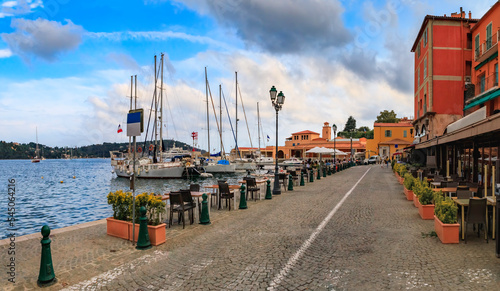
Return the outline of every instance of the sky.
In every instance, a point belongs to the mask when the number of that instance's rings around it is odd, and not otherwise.
[[[130,76],[137,75],[137,108],[143,108],[148,118],[154,93],[154,57],[164,53],[164,86],[163,135],[165,139],[175,139],[192,145],[191,132],[199,132],[195,146],[208,150],[208,127],[211,152],[220,151],[220,140],[214,110],[219,118],[219,84],[227,106],[222,102],[222,140],[226,151],[235,147],[236,91],[235,71],[238,76],[238,143],[240,147],[259,146],[257,103],[261,127],[260,146],[276,144],[276,112],[270,101],[269,90],[273,85],[286,96],[279,114],[278,142],[281,146],[292,133],[307,130],[321,133],[324,122],[334,123],[342,130],[349,116],[353,116],[357,127],[366,126],[372,129],[377,116],[382,110],[394,110],[398,117],[413,117],[413,55],[410,51],[425,15],[449,15],[460,10],[471,11],[473,18],[480,18],[496,1],[375,0],[371,1],[347,0],[119,0],[96,1],[58,0],[2,0],[0,6],[0,141],[28,143],[35,141],[37,130],[39,143],[50,146],[71,147],[112,142],[127,142],[126,118],[130,105]],[[205,67],[212,99],[209,97],[209,127],[207,123]],[[124,129],[124,133],[116,133],[119,125]],[[147,138],[144,132],[139,141]]]

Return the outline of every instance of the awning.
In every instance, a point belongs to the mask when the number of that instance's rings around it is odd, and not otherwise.
[[[490,93],[486,94],[482,97],[470,103],[464,107],[464,110],[466,110],[475,106],[479,105],[497,97],[500,96],[500,90],[498,89]]]

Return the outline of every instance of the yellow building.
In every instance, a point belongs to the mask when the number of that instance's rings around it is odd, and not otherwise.
[[[383,159],[387,157],[391,158],[395,155],[402,154],[404,148],[412,144],[414,140],[414,137],[412,121],[406,118],[402,118],[399,123],[374,123],[374,135],[373,139],[367,139],[365,157],[368,158],[374,155],[379,155]]]

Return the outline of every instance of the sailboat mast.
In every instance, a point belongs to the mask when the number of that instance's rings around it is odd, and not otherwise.
[[[206,94],[207,112],[207,133],[208,139],[207,137],[208,143],[208,156],[210,159],[210,140],[209,123],[209,111],[208,94],[208,84],[207,73],[207,69],[205,66],[205,74],[206,90]]]
[[[222,152],[223,148],[222,141],[222,105],[221,100],[222,102],[221,93],[221,83],[219,86],[219,101],[220,113],[219,117],[220,123],[220,142],[221,158],[226,155]]]
[[[154,162],[157,162],[157,142],[158,136],[157,129],[158,107],[157,88],[157,57],[155,54],[154,61],[154,72],[155,80],[154,99],[155,112],[154,119],[154,134],[155,138],[154,145],[154,153],[153,158]]]
[[[163,65],[164,55],[165,54],[161,53],[161,78],[160,97],[160,118],[159,116],[160,124],[160,136],[159,149],[160,155],[159,159],[160,161],[162,160],[161,153],[163,150],[163,142],[162,131],[163,123],[162,119],[163,115]]]
[[[133,82],[133,76],[131,76],[131,86],[130,103],[130,110],[132,110],[132,100],[133,96],[132,98]],[[129,145],[128,149],[129,157],[130,159],[131,147],[131,138],[129,135]]]
[[[135,107],[133,108],[137,109],[137,75],[135,75]]]
[[[257,102],[257,107],[258,123],[258,150],[259,156],[261,155],[260,140],[260,119],[259,106],[259,102]]]
[[[39,150],[38,141],[37,126],[36,128],[36,157],[34,158],[39,158],[38,154]]]
[[[235,128],[235,142],[236,146],[235,146],[237,153],[236,151],[236,156],[239,156],[238,139],[238,89],[237,72],[235,72],[235,82],[236,100],[236,109]]]

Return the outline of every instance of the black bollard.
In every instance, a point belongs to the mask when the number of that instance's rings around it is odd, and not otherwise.
[[[146,208],[142,205],[140,208],[140,214],[139,223],[140,223],[138,239],[136,247],[136,249],[143,250],[145,250],[151,248],[151,244],[148,231],[147,222],[146,212],[147,212]]]
[[[41,233],[43,237],[41,241],[42,248],[40,266],[39,274],[38,278],[37,283],[39,287],[46,287],[52,285],[57,282],[54,271],[53,266],[51,254],[51,249],[50,247],[51,241],[49,237],[50,233],[50,229],[48,225],[44,225],[41,230]]]

